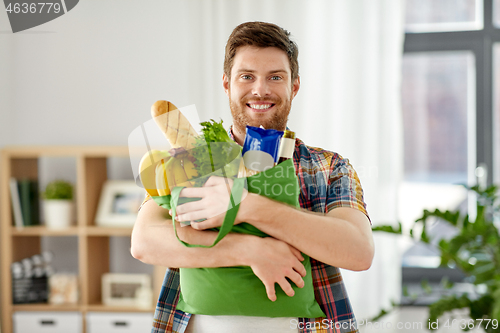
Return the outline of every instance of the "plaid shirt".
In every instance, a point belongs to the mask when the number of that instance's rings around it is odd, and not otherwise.
[[[361,211],[366,214],[366,206],[363,199],[363,191],[358,177],[348,160],[335,153],[317,148],[307,146],[297,138],[293,158],[301,190],[299,201],[302,208],[316,212],[327,213],[337,207],[350,207]],[[339,333],[358,332],[357,325],[344,284],[340,270],[337,268],[318,261],[311,258],[312,275],[316,300],[326,315],[326,318],[298,318],[299,333]],[[167,269],[155,313],[152,333],[184,333],[191,315],[175,309],[180,294],[180,277],[178,268]]]

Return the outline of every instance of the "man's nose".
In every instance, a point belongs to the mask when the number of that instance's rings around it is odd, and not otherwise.
[[[261,97],[265,96],[270,95],[270,91],[269,82],[264,78],[260,78],[256,80],[255,79],[252,91],[253,95]]]

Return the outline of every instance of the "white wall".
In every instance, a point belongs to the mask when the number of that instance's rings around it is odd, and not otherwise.
[[[0,80],[2,105],[1,132],[7,129],[8,136],[3,134],[1,144],[97,144],[127,145],[127,137],[131,130],[150,118],[149,111],[151,104],[158,99],[170,99],[181,106],[191,102],[185,68],[179,65],[187,56],[185,35],[174,32],[186,28],[181,17],[185,17],[174,1],[158,1],[147,6],[138,1],[82,1],[71,11],[57,19],[24,32],[0,35],[0,47],[2,54],[2,70]],[[1,30],[9,30],[5,11],[0,11]],[[8,58],[3,61],[4,53]]]
[[[14,99],[11,81],[13,77],[13,38],[7,18],[7,13],[0,9],[0,147],[6,144],[12,143],[14,116]]]

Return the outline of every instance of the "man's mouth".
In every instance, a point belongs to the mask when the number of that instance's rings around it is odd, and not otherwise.
[[[274,106],[276,104],[272,103],[247,103],[246,105],[252,109],[261,111],[266,110]]]

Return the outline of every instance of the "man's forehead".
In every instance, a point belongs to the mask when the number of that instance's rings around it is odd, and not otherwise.
[[[247,72],[263,71],[272,72],[279,72],[290,73],[290,63],[287,54],[282,50],[276,47],[270,47],[242,46],[236,50],[233,65],[233,71],[240,72],[244,71]]]

